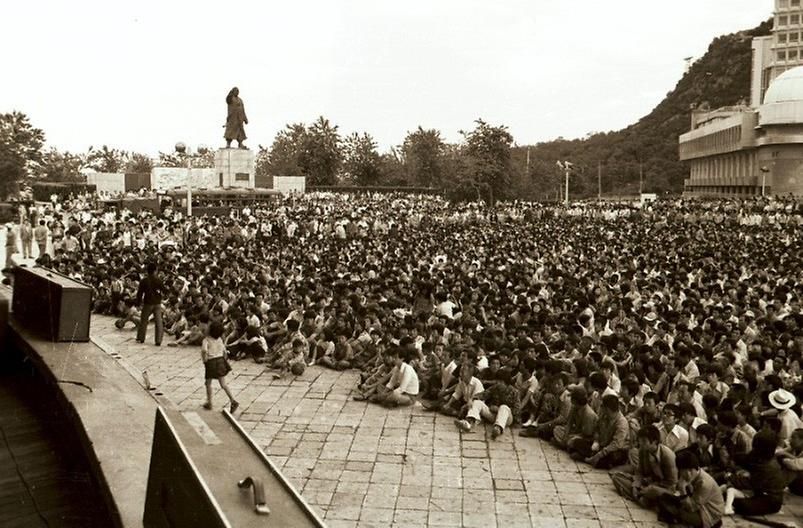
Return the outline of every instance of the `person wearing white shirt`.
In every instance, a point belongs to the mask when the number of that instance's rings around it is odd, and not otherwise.
[[[454,309],[458,306],[449,300],[446,294],[442,292],[440,292],[435,296],[438,303],[435,309],[436,314],[445,316],[450,319],[454,319]]]
[[[680,410],[676,405],[670,404],[666,404],[662,411],[662,418],[661,423],[656,425],[661,435],[661,443],[676,452],[687,447],[689,443],[689,435],[688,431],[679,425],[677,421]]]
[[[419,379],[415,370],[409,363],[411,352],[397,348],[390,353],[394,360],[395,365],[391,375],[391,380],[386,384],[387,391],[376,395],[373,400],[388,407],[408,406],[413,405],[419,392]]]
[[[470,363],[464,363],[461,368],[460,373],[460,378],[450,399],[444,407],[444,413],[462,416],[464,414],[462,408],[469,405],[474,399],[484,391],[484,387],[482,383],[478,378],[474,377],[477,367]]]
[[[447,388],[450,384],[451,379],[454,372],[457,368],[457,363],[454,359],[442,368],[441,385],[443,388]]]

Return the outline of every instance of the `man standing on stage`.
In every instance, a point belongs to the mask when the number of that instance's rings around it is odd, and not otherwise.
[[[162,306],[161,308],[162,294],[165,288],[164,284],[160,278],[156,275],[157,267],[156,262],[150,262],[147,266],[147,276],[140,281],[136,299],[137,303],[142,305],[140,322],[136,339],[140,343],[144,343],[147,332],[148,321],[151,314],[153,314],[155,325],[155,345],[160,347],[163,335]]]

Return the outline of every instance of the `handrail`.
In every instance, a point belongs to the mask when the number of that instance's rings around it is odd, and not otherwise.
[[[237,483],[238,487],[242,489],[253,487],[253,495],[255,510],[257,514],[265,515],[270,514],[270,510],[266,503],[266,499],[263,482],[258,478],[253,478],[249,476]]]

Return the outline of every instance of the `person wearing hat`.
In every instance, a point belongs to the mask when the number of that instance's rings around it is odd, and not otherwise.
[[[778,409],[777,418],[780,422],[780,429],[778,435],[778,442],[785,445],[791,437],[793,431],[803,427],[803,422],[793,409],[795,405],[796,401],[795,395],[785,389],[779,388],[769,394],[768,399],[773,408]]]

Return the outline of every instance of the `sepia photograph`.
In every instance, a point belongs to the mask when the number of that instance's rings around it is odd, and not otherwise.
[[[302,0],[291,2],[32,0],[3,6],[0,110],[0,528],[752,528],[803,528],[803,7],[800,0],[497,0]]]

